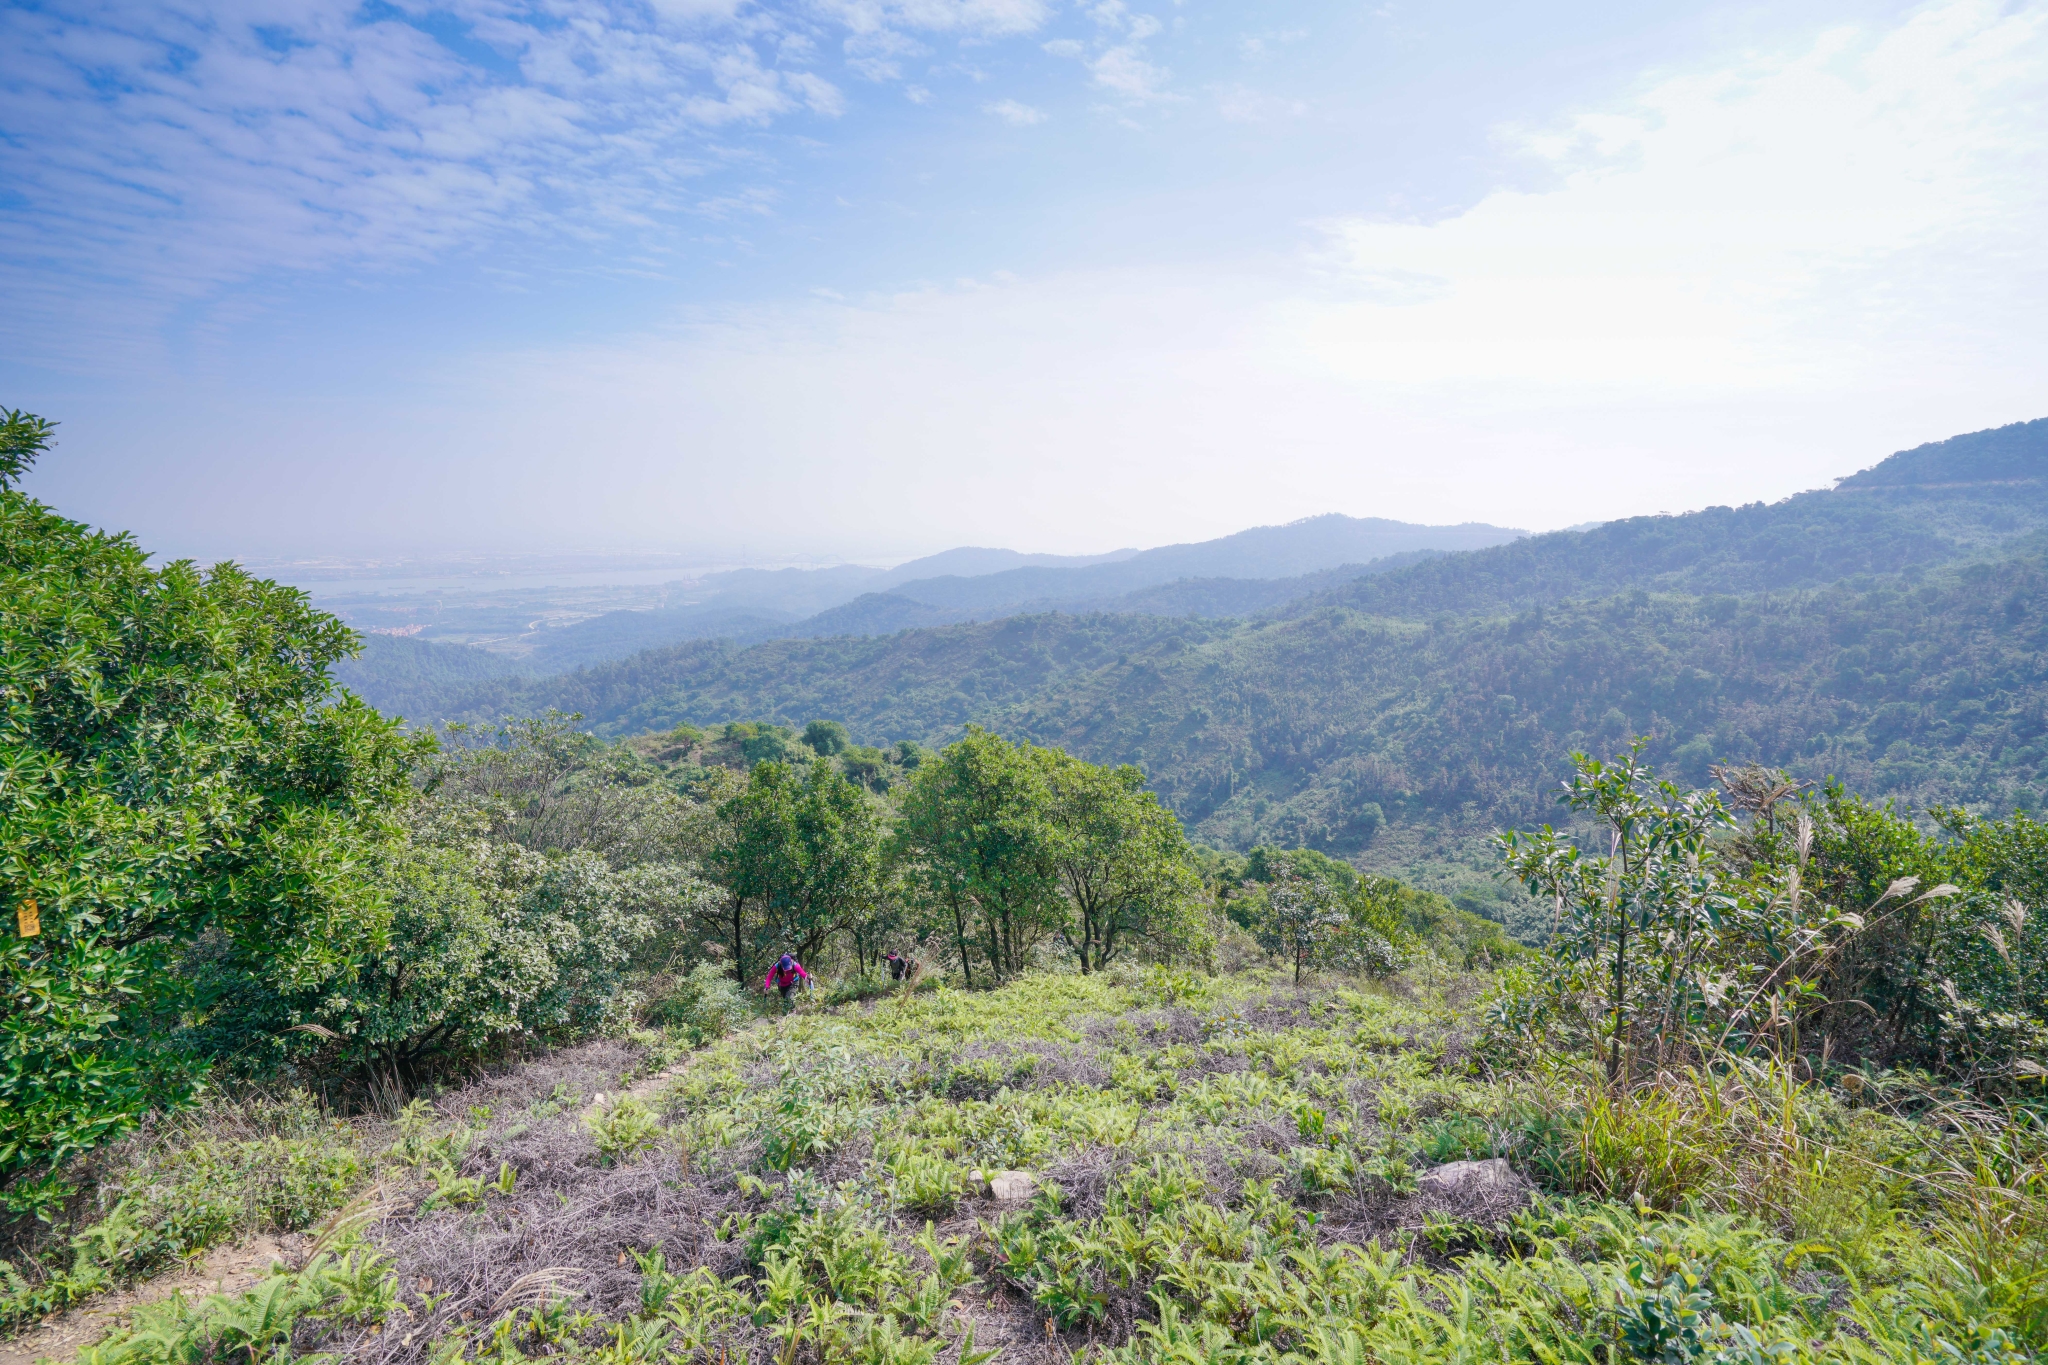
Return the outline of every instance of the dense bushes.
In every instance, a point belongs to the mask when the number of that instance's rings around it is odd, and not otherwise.
[[[1564,801],[1595,818],[1591,850],[1554,830],[1505,834],[1500,841],[1509,868],[1558,909],[1560,931],[1542,968],[1500,995],[1494,1016],[1497,1037],[1522,1049],[1599,1047],[1611,1085],[1676,1066],[1736,1056],[1806,1066],[1915,1063],[1978,1087],[2037,1086],[2048,1074],[2048,949],[2025,901],[2048,883],[2048,830],[2022,814],[2000,821],[1942,812],[1940,833],[1923,832],[1895,810],[1849,796],[1835,785],[1807,795],[1783,775],[1756,768],[1723,772],[1727,794],[1657,780],[1636,747],[1609,764],[1580,755]]]
[[[719,1037],[737,1028],[752,1015],[744,995],[731,973],[712,961],[699,962],[692,970],[652,996],[646,1011],[647,1022],[675,1031],[695,1046]]]
[[[225,565],[204,572],[182,560],[155,569],[134,542],[65,520],[11,486],[48,439],[48,427],[9,412],[0,428],[0,849],[0,879],[10,926],[0,937],[0,1181],[10,1208],[33,1207],[60,1193],[35,1173],[121,1133],[150,1108],[185,1098],[207,1059],[184,1048],[174,1025],[199,1002],[179,959],[200,945],[259,990],[314,993],[346,975],[357,953],[378,942],[386,917],[365,858],[404,796],[417,746],[359,702],[331,697],[327,668],[352,646],[352,634],[297,593]]]
[[[1243,857],[1202,849],[1200,861],[1224,918],[1256,937],[1269,954],[1284,957],[1304,968],[1329,968],[1384,977],[1426,951],[1460,967],[1488,966],[1512,960],[1524,951],[1498,924],[1457,907],[1441,896],[1416,890],[1387,877],[1365,874],[1314,849],[1259,846]]]

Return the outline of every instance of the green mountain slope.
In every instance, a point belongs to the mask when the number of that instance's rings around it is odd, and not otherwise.
[[[2018,538],[2048,527],[2048,419],[1971,434],[1894,455],[1831,489],[1802,494],[1780,502],[1614,521],[1583,532],[1556,532],[1470,553],[1441,556],[1403,572],[1349,583],[1325,595],[1298,599],[1281,610],[1298,616],[1336,604],[1371,614],[1420,617],[1446,612],[1499,611],[1638,588],[1656,591],[1744,593],[1817,586],[1863,575],[1894,574],[1997,552]]]
[[[492,680],[530,677],[533,671],[519,659],[468,646],[435,643],[381,634],[364,634],[359,656],[337,662],[331,671],[338,683],[389,715],[424,716],[444,705],[447,697],[465,693]]]
[[[614,734],[739,718],[843,718],[863,743],[908,738],[940,743],[974,721],[1100,760],[1137,761],[1202,838],[1234,846],[1275,839],[1350,852],[1366,849],[1386,828],[1453,817],[1484,823],[1544,818],[1562,754],[1573,748],[1612,749],[1639,732],[1655,735],[1651,755],[1698,779],[1712,760],[1759,760],[1912,800],[2031,805],[2039,801],[2048,676],[2043,560],[2023,557],[1931,575],[1927,582],[1729,597],[1630,593],[1507,616],[1408,623],[1332,608],[1295,620],[1250,624],[1132,616],[1034,616],[871,638],[777,641],[749,648],[696,643],[549,680],[502,680],[471,691],[451,714],[480,715],[561,707]]]
[[[1851,490],[1882,487],[1947,487],[2041,480],[2048,475],[2048,418],[1961,435],[1898,453],[1870,469],[1841,480],[1837,487]]]
[[[2000,810],[2042,804],[2048,747],[2048,485],[2029,472],[2048,465],[2048,424],[2036,423],[1896,455],[1869,473],[1892,479],[1745,508],[1637,519],[1430,560],[1286,602],[1271,619],[1236,621],[1133,613],[1045,614],[860,637],[686,644],[552,678],[502,678],[413,693],[423,718],[482,718],[559,707],[614,735],[735,719],[843,719],[861,742],[944,742],[975,722],[1104,761],[1137,761],[1200,838],[1219,845],[1304,844],[1406,872],[1468,857],[1460,842],[1497,825],[1554,818],[1550,797],[1570,749],[1609,751],[1647,733],[1653,760],[1696,782],[1714,761],[1760,761],[1924,806],[1954,801]],[[897,598],[900,625],[916,626],[922,609]]]

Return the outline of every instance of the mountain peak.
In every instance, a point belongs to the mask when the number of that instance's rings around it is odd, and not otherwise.
[[[1891,455],[1877,465],[1840,480],[1837,487],[1842,489],[2006,483],[2038,480],[2048,476],[2048,417],[1952,437]]]

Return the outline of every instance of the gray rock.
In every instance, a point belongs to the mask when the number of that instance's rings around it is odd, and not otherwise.
[[[989,1177],[989,1189],[995,1199],[1006,1202],[1028,1200],[1036,1193],[1037,1185],[1035,1177],[1028,1172],[1018,1171],[999,1171]]]
[[[1415,1201],[1422,1207],[1491,1226],[1527,1202],[1530,1186],[1503,1158],[1450,1162],[1418,1175]]]
[[[1417,1176],[1417,1189],[1455,1199],[1485,1198],[1495,1194],[1518,1191],[1523,1183],[1503,1157],[1476,1161],[1466,1160],[1449,1162]]]

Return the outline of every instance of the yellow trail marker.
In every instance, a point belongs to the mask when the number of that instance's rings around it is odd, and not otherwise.
[[[19,935],[25,938],[38,936],[41,932],[40,928],[39,907],[34,899],[26,899],[17,906],[17,918]]]

